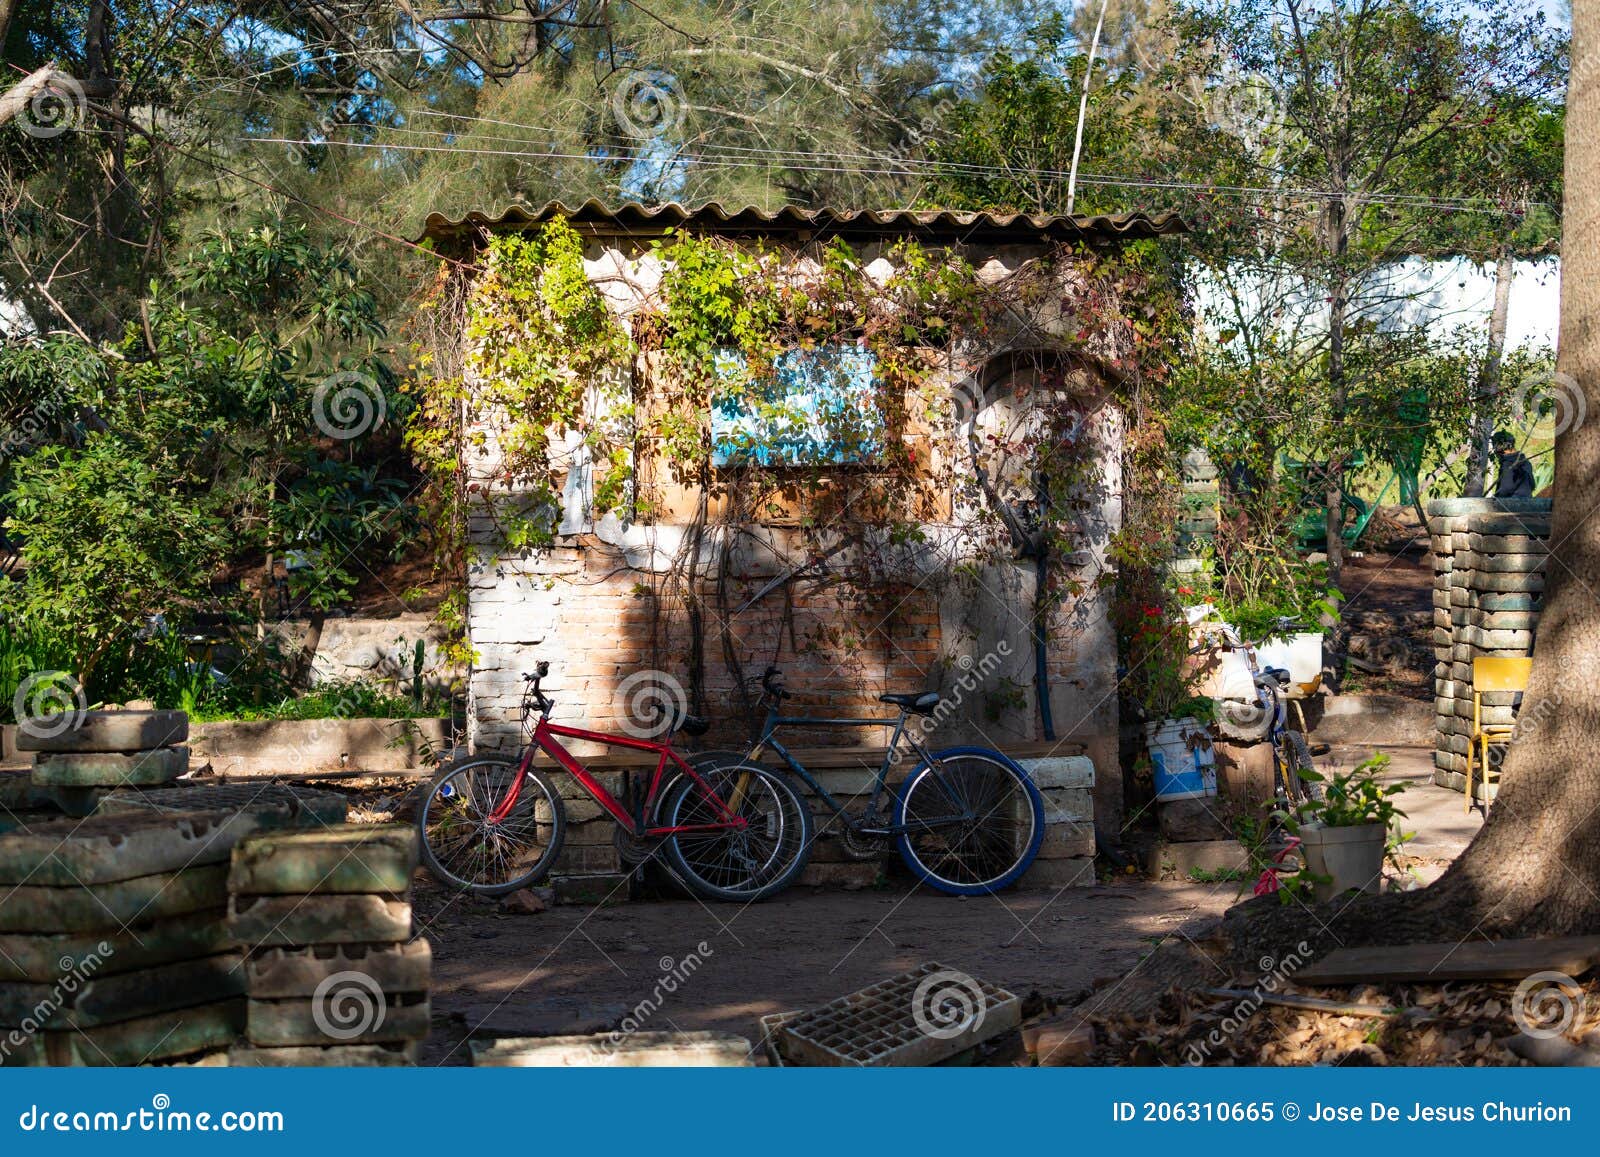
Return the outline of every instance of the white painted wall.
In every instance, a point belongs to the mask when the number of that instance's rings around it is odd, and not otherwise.
[[[1426,324],[1442,334],[1459,327],[1486,328],[1493,302],[1495,267],[1463,259],[1433,260],[1414,258],[1385,270],[1372,288],[1387,300],[1377,313],[1390,326]],[[1248,314],[1266,310],[1281,311],[1280,321],[1287,331],[1319,329],[1325,305],[1319,294],[1304,293],[1284,280],[1242,271],[1232,278],[1232,287],[1197,269],[1192,274],[1204,327],[1211,336],[1236,327],[1237,309],[1229,294],[1236,294]],[[1517,263],[1508,316],[1507,348],[1555,349],[1560,307],[1560,266],[1557,257],[1542,261]]]

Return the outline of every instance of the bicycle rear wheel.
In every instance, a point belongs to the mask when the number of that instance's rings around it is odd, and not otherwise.
[[[1289,730],[1284,732],[1285,741],[1282,754],[1290,784],[1290,801],[1313,801],[1321,798],[1322,792],[1320,781],[1308,778],[1301,773],[1315,774],[1315,765],[1304,732]]]
[[[763,767],[744,763],[714,768],[696,768],[715,799],[691,777],[684,774],[665,796],[658,812],[658,823],[667,827],[719,824],[726,820],[724,809],[747,820],[745,829],[680,834],[666,839],[662,848],[670,868],[686,886],[705,897],[719,901],[750,902],[770,897],[790,885],[806,865],[811,843],[811,815],[809,806],[783,775]]]
[[[517,774],[517,762],[504,756],[467,757],[444,767],[431,784],[418,811],[422,862],[434,876],[449,886],[487,896],[509,894],[541,879],[553,864],[564,839],[565,815],[561,797],[547,778],[535,770],[527,771],[515,809],[503,819],[491,822],[489,817],[507,796]]]
[[[1042,843],[1045,821],[1042,797],[1024,770],[1002,754],[989,749],[972,747],[939,751],[912,772],[898,794],[894,819],[900,855],[916,876],[934,888],[955,895],[986,895],[1014,884],[1032,863]]]

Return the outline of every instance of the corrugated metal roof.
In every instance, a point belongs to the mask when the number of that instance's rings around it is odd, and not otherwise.
[[[874,236],[907,235],[977,241],[1025,241],[1045,238],[1102,241],[1139,239],[1188,232],[1188,227],[1175,212],[1153,214],[1134,212],[1111,215],[1042,215],[950,210],[862,210],[806,209],[789,205],[772,211],[751,207],[730,210],[715,202],[691,209],[675,202],[652,206],[630,202],[611,208],[592,198],[573,209],[555,200],[535,209],[515,203],[496,214],[474,211],[453,219],[437,212],[427,216],[423,235],[440,241],[461,240],[480,229],[521,229],[560,216],[604,234],[653,236],[677,228],[726,234],[762,234],[805,232],[820,235]]]

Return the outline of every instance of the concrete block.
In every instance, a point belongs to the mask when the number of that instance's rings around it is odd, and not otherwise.
[[[1092,855],[1077,858],[1061,859],[1036,859],[1024,874],[1018,886],[1024,889],[1058,889],[1068,887],[1090,887],[1096,884],[1095,863]]]
[[[219,907],[227,901],[226,868],[221,865],[211,865],[93,885],[54,887],[17,886],[7,890],[4,904],[0,904],[0,932],[61,933],[120,931],[126,927]],[[0,845],[19,836],[14,832],[0,840]]]
[[[342,1045],[266,1048],[249,1045],[235,1045],[227,1053],[229,1066],[238,1068],[321,1067],[355,1068],[412,1067],[418,1065],[421,1046],[415,1042],[396,1042],[384,1044]]]
[[[469,1042],[475,1067],[752,1067],[754,1046],[748,1039],[730,1034],[711,1032],[636,1032],[631,1034],[611,1033],[594,1036],[519,1038]]]
[[[229,928],[236,941],[245,947],[300,947],[323,944],[372,943],[409,941],[412,929],[412,910],[409,901],[374,895],[244,896],[234,894],[229,901]]]
[[[72,788],[99,787],[154,786],[168,784],[189,770],[189,749],[185,747],[169,747],[128,753],[80,752],[42,753],[35,758],[33,780],[40,785]]]
[[[208,1005],[201,1005],[86,1030],[21,1034],[13,1046],[12,1033],[0,1030],[0,1040],[11,1047],[0,1049],[0,1067],[22,1066],[83,1067],[129,1067],[202,1054],[230,1047],[244,1027],[245,1002],[239,998]]]
[[[282,999],[314,996],[319,985],[342,973],[359,973],[369,978],[380,991],[388,993],[426,993],[430,988],[432,955],[429,942],[420,937],[407,944],[329,945],[301,948],[270,948],[254,951],[244,965],[252,999]]]
[[[632,873],[609,873],[556,876],[552,878],[555,903],[559,905],[606,906],[627,902],[631,897]]]
[[[1182,843],[1158,842],[1152,848],[1147,868],[1150,874],[1157,877],[1173,875],[1181,879],[1199,873],[1247,872],[1250,865],[1247,850],[1234,839]]]
[[[69,717],[49,716],[20,725],[15,741],[19,751],[46,752],[140,752],[182,744],[189,736],[188,716],[180,711],[82,711]]]
[[[1093,798],[1090,788],[1062,788],[1042,789],[1040,794],[1044,805],[1046,824],[1072,823],[1093,823]]]
[[[1095,765],[1088,756],[1060,756],[1018,760],[1019,765],[1029,772],[1030,778],[1040,790],[1071,788],[1093,788],[1095,784]]]
[[[1067,1067],[1088,1064],[1095,1045],[1094,1029],[1082,1017],[1072,1013],[1059,1016],[1022,1027],[1022,1037],[1025,1050],[1038,1067]]]
[[[1094,856],[1096,848],[1093,823],[1076,824],[1061,823],[1047,826],[1037,856],[1042,859],[1064,859]]]
[[[256,895],[308,895],[365,893],[398,894],[409,889],[419,858],[417,829],[411,825],[387,824],[379,825],[342,825],[322,829],[270,833],[246,839],[233,849],[229,887],[234,893]]]
[[[51,810],[56,808],[57,804],[51,792],[34,784],[30,769],[0,769],[0,810],[9,812]]]
[[[429,1032],[431,1012],[426,994],[382,994],[381,1001],[365,989],[353,987],[342,996],[336,988],[321,999],[249,1000],[247,1006],[246,1035],[251,1044],[260,1048],[341,1045],[347,1046],[424,1040]]]
[[[103,976],[219,954],[227,950],[232,942],[226,927],[226,908],[220,907],[131,927],[127,930],[86,933],[0,933],[0,982],[33,981],[55,983],[65,973],[75,972]]]
[[[201,811],[247,812],[253,816],[257,830],[268,831],[301,827],[315,828],[344,823],[349,812],[346,797],[337,793],[292,785],[243,783],[227,784],[216,783],[132,791],[114,791],[101,799],[95,812],[101,815],[136,812],[173,815]]]
[[[241,954],[227,953],[201,959],[181,961],[115,974],[64,972],[50,982],[0,983],[0,1025],[23,1025],[42,1008],[54,1008],[42,1026],[51,1030],[91,1028],[245,995],[245,976]]]
[[[0,884],[22,884],[80,889],[93,885],[131,879],[193,866],[226,863],[236,842],[260,830],[257,821],[249,815],[208,812],[179,815],[97,815],[84,819],[59,819],[11,832],[0,843]]]
[[[1194,799],[1157,802],[1158,820],[1163,839],[1173,842],[1231,839],[1232,833],[1218,814],[1219,799],[1213,797],[1208,799]]]
[[[808,862],[796,882],[797,886],[838,888],[848,891],[857,891],[872,887],[883,873],[882,865],[874,861],[860,861],[849,860],[837,862]]]

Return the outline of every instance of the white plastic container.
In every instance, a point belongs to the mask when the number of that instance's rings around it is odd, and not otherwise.
[[[1217,795],[1215,756],[1207,727],[1194,719],[1178,719],[1145,724],[1144,729],[1152,767],[1156,798],[1165,801],[1208,797]]]
[[[1258,664],[1261,669],[1277,667],[1289,670],[1291,679],[1290,692],[1305,695],[1313,694],[1320,683],[1323,663],[1323,634],[1313,632],[1301,632],[1292,635],[1275,637],[1262,642],[1256,647]]]

